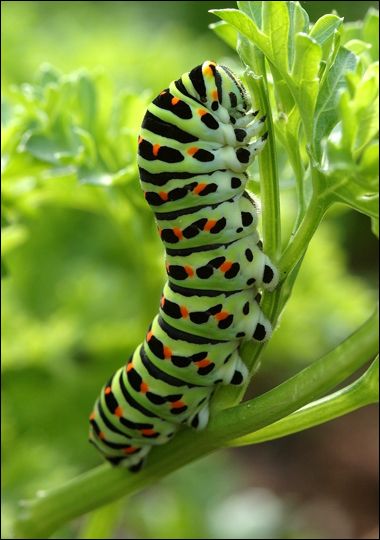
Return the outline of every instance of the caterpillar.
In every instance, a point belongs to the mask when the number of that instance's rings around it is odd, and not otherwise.
[[[218,384],[242,385],[248,376],[248,371],[239,354],[239,347],[243,340],[265,341],[270,337],[273,328],[260,309],[260,289],[273,290],[278,283],[278,271],[263,251],[257,231],[258,210],[256,201],[245,189],[248,178],[246,170],[265,144],[267,133],[260,135],[264,129],[265,117],[258,118],[258,111],[252,111],[249,95],[240,80],[226,67],[211,61],[205,61],[172,83],[151,102],[144,116],[138,141],[138,164],[141,184],[147,202],[154,212],[159,233],[165,249],[167,280],[163,290],[158,313],[149,327],[144,342],[138,346],[126,364],[113,375],[103,388],[90,416],[90,440],[112,465],[122,464],[134,472],[140,470],[151,447],[168,442],[183,424],[201,430],[208,424],[210,400]]]

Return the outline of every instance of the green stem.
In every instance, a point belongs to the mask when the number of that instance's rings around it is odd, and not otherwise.
[[[263,61],[262,70],[258,77],[248,74],[246,78],[248,86],[255,98],[256,104],[260,111],[265,112],[266,116],[266,125],[268,130],[271,135],[259,157],[260,189],[262,212],[266,217],[262,224],[263,241],[265,252],[271,257],[275,259],[279,256],[281,245],[281,227],[280,204],[278,170],[276,145],[274,135],[274,127],[271,109],[268,98],[268,90],[266,84],[266,78],[265,65]]]
[[[113,468],[108,465],[104,465],[77,477],[58,488],[39,494],[34,500],[24,503],[23,510],[15,526],[15,535],[19,538],[46,538],[65,522],[128,494],[132,494],[152,484],[169,473],[226,445],[230,440],[238,438],[271,424],[323,395],[345,379],[376,354],[378,347],[377,341],[378,316],[375,312],[368,321],[335,349],[293,377],[263,395],[217,414],[211,421],[207,430],[197,433],[191,430],[183,430],[169,444],[153,449],[145,468],[136,475],[121,468]]]
[[[348,386],[328,396],[309,404],[288,416],[264,428],[254,432],[246,436],[229,441],[227,446],[236,447],[260,443],[290,435],[330,421],[367,405],[378,402],[379,398],[379,390],[378,386],[379,372],[379,362],[377,358],[360,378]]]
[[[281,258],[280,263],[281,279],[283,280],[292,270],[305,254],[308,246],[324,215],[328,209],[328,205],[325,199],[315,194],[314,194],[310,202],[308,209],[297,231],[291,238],[288,245]]]
[[[263,222],[263,242],[266,253],[274,258],[278,257],[281,245],[281,227],[278,171],[275,138],[271,135],[259,157],[259,166],[261,190],[261,201],[263,212],[267,217]],[[247,84],[254,98],[256,107],[267,115],[266,124],[269,132],[274,134],[273,120],[270,105],[268,99],[268,90],[266,84],[266,75],[264,58],[256,56],[254,60],[254,65],[250,65],[258,76],[250,74],[246,75]],[[220,387],[214,396],[211,406],[212,413],[239,403],[243,397],[249,381],[244,385],[240,387]],[[244,344],[240,350],[241,357],[252,375],[265,345],[252,341]],[[280,287],[273,293],[264,293],[261,306],[267,318],[272,322],[274,327],[279,307]],[[243,61],[247,63],[249,59],[242,55]]]
[[[294,226],[293,233],[297,230],[306,212],[307,208],[305,199],[304,178],[304,170],[299,149],[297,145],[295,145],[291,153],[289,149],[287,149],[289,158],[292,156],[290,160],[295,176],[296,184],[296,188],[298,203],[298,207],[297,214]],[[293,138],[288,137],[292,142]],[[299,136],[299,129],[298,134]]]
[[[110,504],[105,505],[90,513],[84,525],[81,529],[78,539],[82,540],[93,539],[106,539],[111,538],[112,533],[115,529],[115,526],[122,511],[123,500],[122,499],[117,503],[113,502]]]

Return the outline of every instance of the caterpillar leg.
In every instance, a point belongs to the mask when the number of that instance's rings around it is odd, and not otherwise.
[[[254,329],[252,335],[251,333],[253,339],[260,342],[265,341],[269,339],[272,333],[272,326],[270,322],[266,318],[260,308],[256,301],[255,303],[256,307],[256,313],[253,319],[253,325]]]
[[[235,385],[240,385],[244,383],[248,377],[249,373],[247,368],[241,358],[237,348],[228,359],[224,366],[218,370],[218,376],[221,380],[221,384],[226,385],[232,384]]]
[[[255,156],[261,151],[265,144],[269,133],[265,132],[257,141],[235,148],[231,146],[226,146],[214,151],[215,158],[215,162],[218,166],[226,168],[238,173],[244,172],[247,168],[254,160]]]
[[[188,422],[187,420],[187,425],[197,430],[198,431],[202,430],[207,426],[209,419],[209,405],[208,400],[207,402],[196,414],[189,418]]]
[[[260,119],[249,124],[244,128],[235,128],[236,144],[239,145],[243,145],[247,143],[252,137],[259,134],[263,129],[266,116],[262,116]]]
[[[268,340],[272,333],[272,326],[271,324],[262,311],[257,300],[258,295],[255,289],[252,292],[252,298],[249,302],[245,302],[246,298],[242,298],[242,305],[245,301],[243,309],[238,308],[238,311],[243,312],[244,316],[239,321],[237,328],[241,336],[244,341],[249,341],[252,339],[261,342]]]
[[[234,126],[236,128],[243,128],[247,127],[250,123],[254,121],[254,120],[257,116],[259,112],[258,110],[256,111],[249,112],[240,118],[236,119]]]
[[[258,243],[250,248],[249,263],[250,261],[249,271],[251,275],[252,283],[257,287],[262,287],[270,291],[271,291],[277,286],[279,279],[278,271],[267,255],[261,250],[261,242]]]
[[[121,457],[113,457],[104,455],[105,458],[111,465],[126,468],[131,472],[136,472],[140,471],[144,464],[146,460],[146,458],[144,457],[132,464],[130,459],[129,458]]]
[[[138,447],[132,447],[129,445],[125,445],[107,442],[103,438],[99,438],[94,430],[90,430],[89,441],[92,444],[102,453],[107,461],[112,465],[128,468],[131,472],[136,472],[141,469],[150,450],[151,446],[146,445]]]

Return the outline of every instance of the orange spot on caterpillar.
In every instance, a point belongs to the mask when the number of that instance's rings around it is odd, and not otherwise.
[[[160,148],[160,145],[159,144],[155,144],[154,143],[152,152],[154,156],[157,156]]]
[[[171,408],[180,408],[186,406],[186,404],[182,401],[179,400],[171,403]]]
[[[214,226],[217,222],[216,220],[208,220],[204,226],[203,230],[206,231],[210,231]]]
[[[163,307],[165,303],[165,298],[163,295],[160,302],[161,307]]]
[[[198,194],[208,185],[205,183],[199,183],[193,190],[194,193]]]
[[[204,367],[208,366],[211,362],[211,361],[206,358],[207,359],[205,359],[195,362],[196,365],[201,368]]]
[[[159,227],[157,227],[158,232],[161,238],[162,234],[162,229]]]
[[[181,240],[182,238],[183,240],[183,236],[182,231],[180,228],[176,227],[174,227],[173,230],[173,232],[177,238]]]
[[[192,267],[188,266],[184,266],[184,269],[186,273],[187,273],[189,277],[193,277],[194,275],[194,269],[193,271]]]
[[[136,451],[137,449],[138,451],[138,447],[129,446],[131,447],[126,447],[122,449],[123,453],[128,454],[130,454]]]
[[[110,386],[107,386],[105,389],[105,393],[106,395],[110,394],[112,390]]]
[[[181,315],[183,318],[187,318],[189,314],[189,313],[186,307],[184,306],[180,306],[180,309]]]
[[[203,115],[207,114],[207,110],[203,109],[198,109],[197,112],[200,117],[205,116]]]
[[[213,71],[211,69],[210,64],[209,64],[202,69],[202,73],[205,75],[209,75],[207,76],[213,75]]]
[[[220,321],[226,319],[229,315],[229,313],[225,311],[223,311],[215,315],[215,319],[219,320]]]
[[[232,262],[230,261],[226,261],[220,266],[220,270],[224,273],[228,271],[231,267],[232,266]]]
[[[188,149],[187,152],[190,156],[193,156],[199,149],[196,147],[192,147]]]
[[[140,144],[143,140],[142,136],[139,136],[138,139],[138,144]]]
[[[173,97],[171,101],[171,103],[174,107],[178,102],[182,101],[177,97]]]
[[[128,372],[132,370],[134,367],[132,362],[129,362],[126,367],[126,371]]]
[[[159,195],[162,200],[167,201],[168,199],[168,193],[166,192],[161,191],[160,193],[159,191]]]
[[[211,95],[214,100],[218,100],[219,99],[219,95],[218,90],[217,91],[216,89],[212,91],[211,94]]]
[[[123,416],[123,411],[121,407],[119,406],[115,409],[114,414],[115,416],[119,417],[119,418]]]
[[[153,336],[153,332],[151,331],[150,330],[147,334],[146,338],[149,343],[150,340]]]
[[[141,429],[141,433],[145,435],[153,435],[157,432],[155,430],[151,429]]]
[[[96,416],[96,413],[93,411],[90,416],[90,418],[89,416],[90,421],[94,420]]]
[[[164,345],[163,350],[165,359],[167,359],[171,357],[172,355],[172,351],[169,347],[165,346]]]
[[[148,385],[146,383],[142,382],[140,386],[140,392],[142,393],[146,393],[148,390]]]
[[[105,438],[105,434],[103,432],[99,432],[98,435],[98,437],[102,440],[106,439]]]

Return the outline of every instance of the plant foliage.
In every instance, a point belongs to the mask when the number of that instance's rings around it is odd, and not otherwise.
[[[327,212],[332,208],[347,208],[371,218],[373,232],[378,236],[378,12],[372,9],[360,24],[347,24],[336,14],[326,14],[313,24],[299,2],[242,1],[236,9],[212,10],[222,20],[211,25],[212,30],[238,53],[245,69],[244,77],[257,109],[266,114],[271,136],[252,173],[252,188],[260,192],[264,215],[262,227],[265,251],[277,260],[281,273],[281,284],[273,294],[263,296],[263,311],[275,322],[279,320],[291,298],[309,245]],[[158,297],[162,270],[158,259],[159,249],[151,215],[139,192],[136,164],[136,136],[140,120],[151,95],[122,92],[115,98],[109,91],[104,75],[83,70],[64,76],[51,66],[42,66],[34,83],[8,89],[2,107],[2,275],[12,276],[12,257],[21,246],[33,245],[33,233],[42,213],[53,207],[79,209],[106,220],[111,217],[112,228],[125,253],[123,264],[133,279],[144,282],[144,295],[131,298],[127,313],[135,335],[150,316],[151,297]],[[377,318],[375,314],[332,350],[299,373],[260,397],[241,403],[242,391],[230,388],[220,389],[213,402],[214,412],[209,428],[199,435],[185,430],[171,443],[155,450],[146,468],[137,475],[103,465],[51,491],[43,492],[25,504],[16,522],[16,534],[22,538],[46,537],[64,522],[126,494],[137,492],[174,470],[220,448],[257,443],[301,431],[376,401],[378,369],[377,361],[353,384],[329,394],[377,354]],[[90,338],[82,338],[88,352],[101,354],[108,347],[110,331],[122,349],[135,346],[134,339],[125,337],[124,327],[109,327],[101,334],[98,314],[88,313],[87,330]],[[42,333],[44,356],[59,355],[59,349],[74,350],[80,338],[72,327],[61,314],[56,318],[58,341]],[[297,209],[292,222],[285,227],[283,202],[287,192],[279,175],[280,165],[296,192]],[[264,350],[260,344],[246,344],[241,353],[253,373]],[[90,272],[93,291],[102,287],[102,278]],[[25,358],[13,343],[13,357]],[[109,298],[110,290],[104,289],[103,296]],[[37,315],[43,320],[44,306]]]

